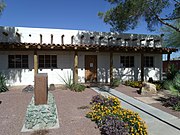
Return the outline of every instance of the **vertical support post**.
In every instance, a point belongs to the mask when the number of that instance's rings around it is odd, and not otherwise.
[[[110,52],[110,85],[112,85],[113,81],[113,52]]]
[[[35,50],[34,53],[34,77],[38,72],[38,59],[37,50]]]
[[[78,53],[79,52],[75,51],[74,60],[74,64],[73,77],[73,81],[74,83],[78,83]]]
[[[141,80],[143,83],[144,79],[144,55],[145,54],[141,53]]]
[[[170,53],[168,53],[167,56],[167,71],[169,71],[170,65]]]

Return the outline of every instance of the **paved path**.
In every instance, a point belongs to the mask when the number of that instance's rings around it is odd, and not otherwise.
[[[139,113],[139,114],[144,121],[145,121],[148,126],[148,131],[149,135],[180,135],[180,119],[177,119],[179,118],[174,116],[170,114],[169,114],[151,106],[144,103],[126,95],[120,92],[113,89],[110,89],[107,91],[108,92],[99,90],[100,89],[96,87],[92,87],[93,90],[100,94],[104,96],[112,95],[117,97],[121,100],[121,104],[123,108],[126,108],[134,111],[135,112]]]

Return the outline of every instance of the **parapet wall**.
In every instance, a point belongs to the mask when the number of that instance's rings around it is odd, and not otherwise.
[[[142,46],[157,47],[161,47],[161,36],[157,35],[151,35],[135,34],[131,34],[106,32],[97,32],[78,30],[57,29],[42,28],[38,28],[18,27],[2,27],[1,25],[0,30],[0,42],[13,42],[32,43],[53,44],[89,44],[106,45],[110,45],[131,46]]]

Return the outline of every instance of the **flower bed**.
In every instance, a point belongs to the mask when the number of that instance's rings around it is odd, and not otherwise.
[[[147,128],[145,123],[140,117],[138,114],[130,110],[124,109],[121,107],[119,99],[114,97],[107,97],[107,98],[100,95],[98,95],[93,97],[90,103],[92,105],[91,110],[86,116],[92,120],[93,121],[95,121],[100,129],[101,133],[105,135],[117,134],[122,135],[130,134],[147,135]]]
[[[126,82],[125,80],[124,85],[133,87],[134,88],[141,88],[142,86],[142,82],[140,81],[135,81],[129,80],[127,81]],[[157,90],[161,90],[163,87],[163,83],[162,82],[154,81],[155,82],[150,82],[152,83],[157,86],[156,87]]]

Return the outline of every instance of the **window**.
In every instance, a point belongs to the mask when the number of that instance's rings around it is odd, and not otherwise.
[[[57,56],[55,55],[39,55],[39,68],[57,68]]]
[[[121,55],[120,60],[121,67],[134,67],[134,56],[122,56]]]
[[[8,67],[11,68],[28,68],[28,55],[9,55],[8,58]]]
[[[154,67],[154,60],[153,56],[145,56],[144,59],[144,66],[147,67]]]

